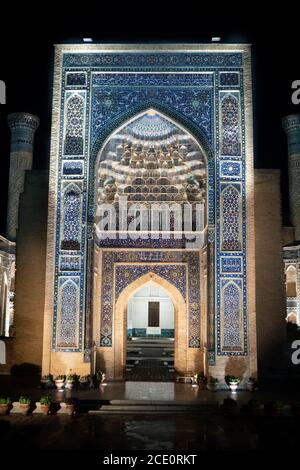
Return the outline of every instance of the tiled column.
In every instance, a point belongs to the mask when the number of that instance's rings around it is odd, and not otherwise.
[[[288,161],[289,183],[289,194],[290,216],[291,223],[295,228],[295,241],[300,241],[300,114],[286,116],[283,120],[283,127],[287,135],[288,141]]]
[[[39,118],[33,115],[26,113],[14,113],[8,115],[8,122],[11,132],[10,172],[9,177],[8,208],[7,217],[7,238],[13,242],[16,238],[16,232],[18,228],[18,219],[19,201],[20,195],[24,189],[25,172],[32,169],[33,151],[34,134],[39,125]]]

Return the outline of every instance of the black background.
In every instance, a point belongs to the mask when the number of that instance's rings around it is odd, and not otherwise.
[[[45,4],[31,8],[29,4],[20,5],[16,3],[6,6],[1,16],[0,47],[0,79],[6,81],[7,105],[0,105],[0,157],[1,161],[0,186],[0,234],[5,234],[10,135],[6,120],[7,113],[24,111],[39,115],[42,124],[36,134],[34,153],[34,168],[48,168],[49,162],[53,61],[54,52],[53,43],[82,42],[82,37],[92,37],[94,42],[117,43],[170,42],[175,43],[210,42],[212,36],[220,36],[223,43],[252,43],[254,110],[254,132],[255,166],[259,168],[282,168],[283,210],[283,222],[288,224],[287,181],[287,154],[286,139],[281,124],[282,117],[288,114],[300,113],[300,105],[293,105],[291,101],[291,83],[300,78],[300,7],[281,3],[278,7],[274,6],[259,7],[243,2],[236,4],[227,2],[221,11],[215,2],[209,10],[202,2],[158,3],[119,4],[107,1],[107,3],[70,3],[66,5]]]

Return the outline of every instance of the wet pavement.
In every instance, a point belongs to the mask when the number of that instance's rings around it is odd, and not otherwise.
[[[48,450],[97,450],[102,451],[127,450],[171,451],[222,450],[245,450],[276,449],[280,448],[289,449],[297,448],[300,435],[299,426],[300,418],[280,416],[272,417],[248,417],[239,412],[235,415],[216,414],[209,416],[156,416],[150,415],[144,416],[116,415],[94,416],[85,415],[73,416],[26,416],[18,415],[2,417],[0,421],[0,429],[1,435],[0,448],[5,449],[31,450],[35,449]]]
[[[20,395],[26,395],[34,402],[44,395],[49,395],[55,403],[71,397],[77,398],[80,402],[76,416],[54,415],[47,416],[39,415],[24,416],[17,414],[0,417],[0,449],[34,450],[81,450],[106,452],[110,451],[138,451],[138,450],[171,452],[205,450],[225,450],[296,449],[300,438],[300,417],[292,414],[289,406],[299,402],[299,393],[295,391],[258,391],[254,392],[240,391],[234,395],[225,390],[216,392],[204,391],[190,384],[146,382],[109,382],[98,389],[80,390],[46,390],[20,382],[16,383],[1,381],[0,386],[0,396],[9,396],[16,401]],[[123,404],[125,409],[127,405],[145,405],[162,404],[162,411],[157,413],[145,412],[134,414],[129,411],[125,412],[89,415],[87,411],[104,406],[110,406],[115,403]],[[278,400],[285,404],[285,411],[273,416],[266,416],[262,410],[258,415],[245,414],[244,405],[250,400],[254,400],[262,406],[270,401]],[[179,407],[184,404],[195,409],[184,412],[165,412],[163,408],[169,405]],[[238,405],[232,409],[225,409],[220,406],[226,398],[233,398]]]

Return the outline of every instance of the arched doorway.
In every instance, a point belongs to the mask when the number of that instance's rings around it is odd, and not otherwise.
[[[131,380],[172,381],[174,378],[174,306],[172,301],[165,290],[151,280],[142,286],[132,295],[128,301],[127,308],[127,337],[126,360],[126,379]]]
[[[168,117],[153,109],[149,109],[121,125],[105,142],[98,156],[95,171],[94,274],[92,291],[93,299],[93,339],[98,346],[96,366],[105,369],[109,378],[124,379],[126,367],[127,321],[128,302],[132,295],[144,284],[155,278],[160,288],[164,289],[174,305],[174,368],[180,376],[204,369],[204,348],[207,343],[207,284],[206,280],[207,258],[206,242],[207,210],[207,156],[198,141],[185,129]]]
[[[150,272],[135,280],[122,291],[115,304],[114,333],[114,340],[115,344],[114,353],[114,368],[115,378],[122,379],[126,377],[127,341],[127,332],[128,322],[127,318],[128,312],[128,304],[132,298],[142,287],[146,286],[151,282],[160,288],[172,302],[174,310],[174,368],[179,373],[185,373],[187,366],[187,347],[186,349],[188,321],[187,320],[187,309],[186,302],[177,288],[165,279],[152,272]]]

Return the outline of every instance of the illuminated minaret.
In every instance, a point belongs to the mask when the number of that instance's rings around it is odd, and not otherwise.
[[[289,185],[289,196],[290,216],[291,222],[295,229],[295,241],[300,241],[300,114],[286,116],[283,120],[283,127],[287,135],[288,143],[288,163]]]
[[[39,125],[39,118],[33,115],[26,113],[14,113],[8,115],[8,122],[11,132],[10,170],[9,175],[8,205],[7,220],[7,238],[14,242],[16,238],[16,232],[18,228],[18,220],[19,204],[20,194],[24,191],[25,172],[32,169],[34,134]]]

